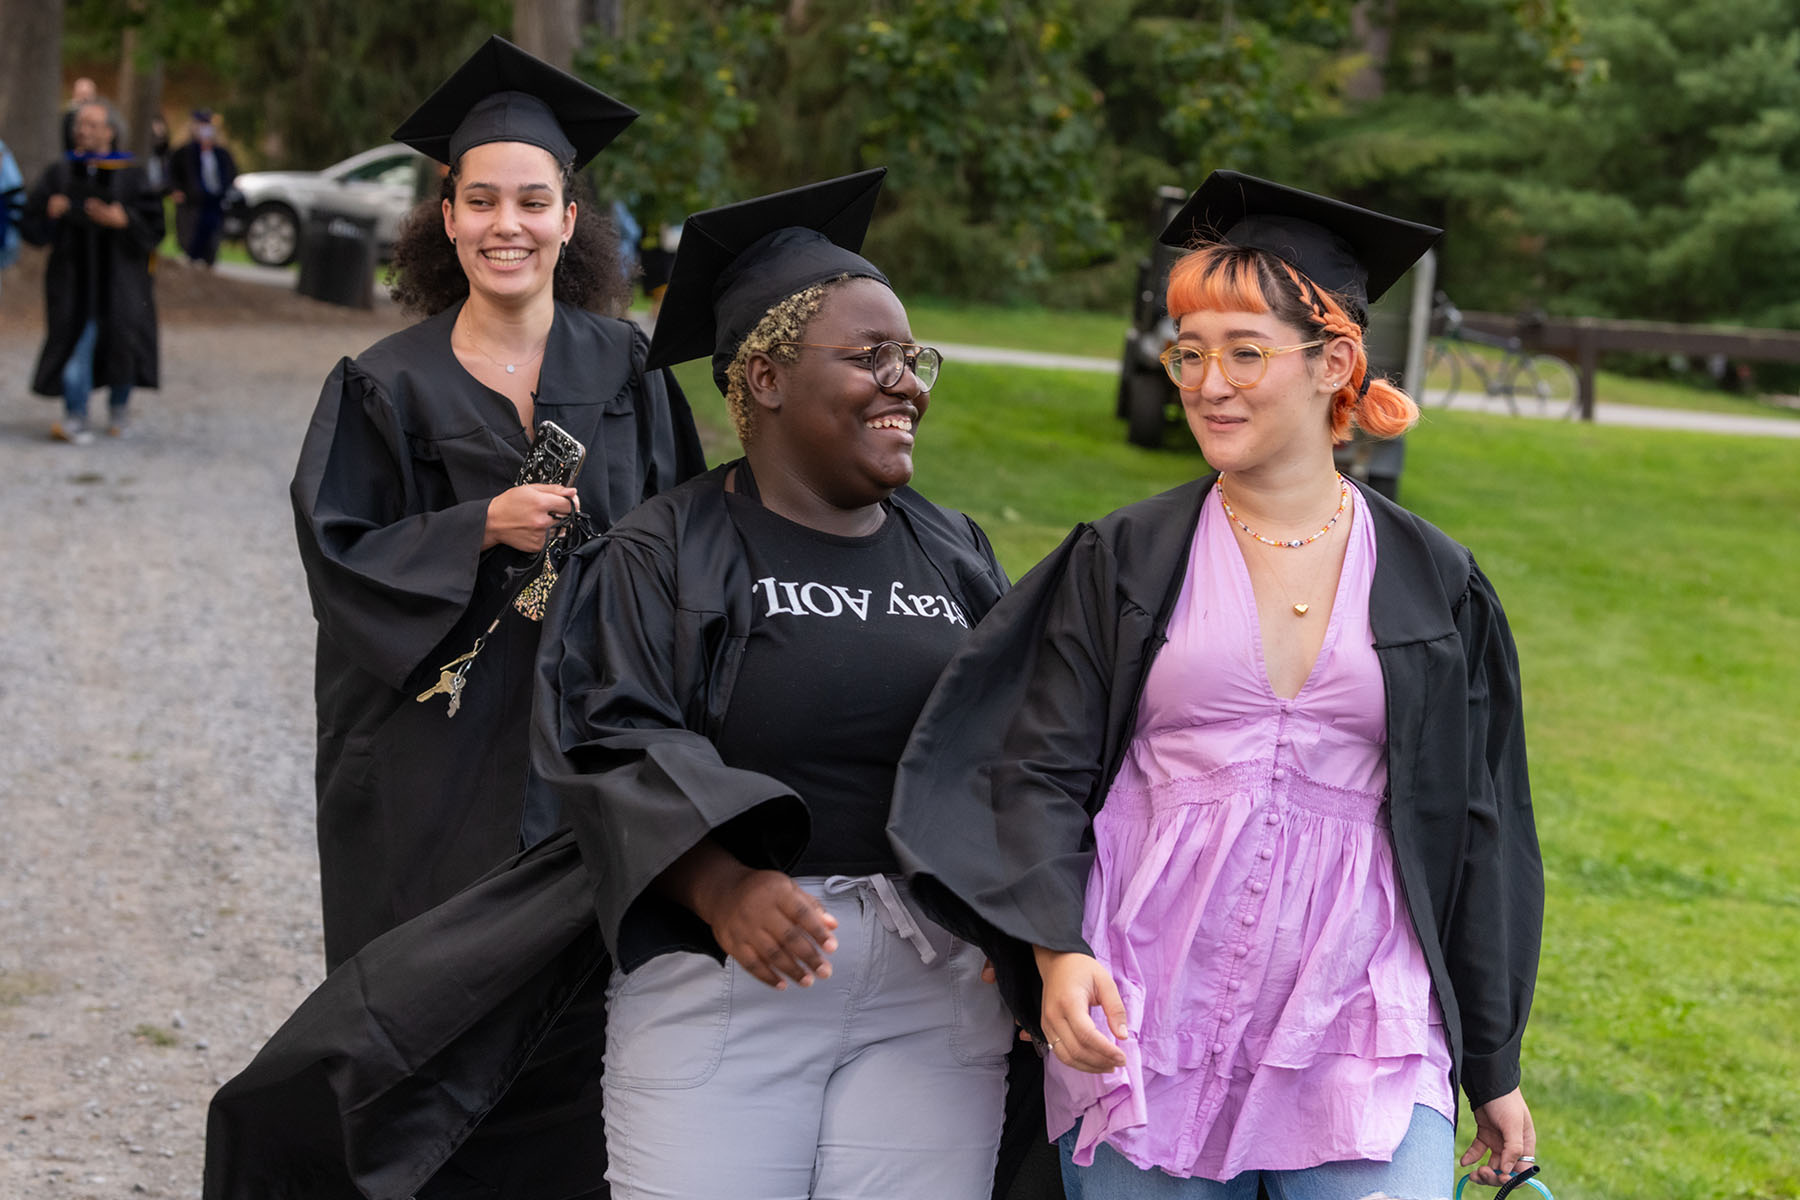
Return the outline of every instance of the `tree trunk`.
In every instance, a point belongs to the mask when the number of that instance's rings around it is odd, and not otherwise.
[[[63,0],[0,0],[0,69],[0,131],[29,182],[61,153],[62,82],[61,71]]]
[[[1361,44],[1365,57],[1364,64],[1345,82],[1344,93],[1350,99],[1361,102],[1378,100],[1383,93],[1394,16],[1392,0],[1361,0],[1351,9],[1351,35]]]
[[[596,25],[607,40],[616,41],[623,36],[624,28],[623,0],[587,0],[584,11],[581,15],[582,23]]]
[[[119,148],[141,156],[149,152],[152,140],[149,126],[152,118],[160,111],[164,72],[161,56],[141,55],[138,49],[140,40],[137,28],[126,28],[122,37],[116,104],[126,124],[127,136]]]
[[[565,70],[569,69],[580,34],[580,5],[577,0],[513,0],[513,41],[522,48],[551,64]]]

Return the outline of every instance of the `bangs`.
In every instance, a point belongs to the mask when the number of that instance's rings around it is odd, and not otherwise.
[[[1166,297],[1167,311],[1176,320],[1188,313],[1202,311],[1244,312],[1263,314],[1272,310],[1263,287],[1264,266],[1254,252],[1226,245],[1213,245],[1192,252],[1179,259],[1171,270]]]

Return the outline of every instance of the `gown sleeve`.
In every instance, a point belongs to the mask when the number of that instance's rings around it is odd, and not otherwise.
[[[150,184],[147,175],[139,168],[128,172],[133,186],[130,194],[118,198],[127,215],[128,225],[121,233],[125,242],[137,257],[147,258],[152,255],[163,240],[166,232],[166,219],[161,196]]]
[[[1487,578],[1471,563],[1470,589],[1456,617],[1467,660],[1469,713],[1467,754],[1469,814],[1461,882],[1444,941],[1446,966],[1461,1014],[1464,1047],[1462,1084],[1475,1107],[1519,1087],[1521,1043],[1534,990],[1541,941],[1544,901],[1543,875],[1528,782],[1517,654],[1502,608]]]
[[[660,369],[647,374],[646,383],[649,418],[641,421],[650,443],[644,459],[649,465],[644,484],[642,499],[673,487],[705,470],[706,462],[690,406],[680,385],[672,371]],[[646,341],[642,348],[633,347],[639,364],[648,347]]]
[[[721,662],[741,650],[726,634],[724,616],[704,582],[678,580],[674,545],[636,532],[602,536],[568,561],[548,608],[533,726],[533,767],[576,837],[595,884],[595,903],[603,937],[616,962],[626,972],[666,950],[690,950],[724,958],[709,928],[694,913],[656,893],[654,881],[680,856],[711,835],[751,868],[785,869],[800,857],[811,833],[807,810],[792,789],[767,775],[727,766],[703,730]],[[695,606],[683,602],[683,584],[703,593]]]
[[[1030,1029],[1038,1027],[1040,983],[1030,947],[1090,952],[1081,932],[1086,886],[1094,855],[1091,818],[1102,802],[1116,705],[1121,605],[1111,551],[1090,527],[1082,526],[1022,580],[983,619],[945,670],[913,731],[897,780],[889,833],[916,895],[933,918],[987,950],[1014,1015]]]
[[[47,210],[49,198],[67,186],[60,163],[52,163],[39,176],[28,192],[19,214],[18,229],[21,237],[28,244],[40,247],[48,245],[54,237],[57,221],[49,217]]]
[[[304,441],[291,491],[300,552],[320,630],[366,671],[399,690],[448,635],[471,603],[481,563],[488,497],[465,501],[437,511],[420,512],[405,436],[393,404],[380,385],[345,358],[328,377]]]

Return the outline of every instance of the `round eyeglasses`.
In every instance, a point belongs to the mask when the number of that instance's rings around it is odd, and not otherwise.
[[[909,369],[918,381],[922,391],[929,391],[941,372],[942,354],[932,347],[888,341],[872,346],[845,346],[783,340],[774,344],[859,351],[858,360],[865,363],[878,387],[885,390],[897,386]]]
[[[1248,341],[1233,341],[1211,350],[1177,343],[1165,349],[1159,357],[1169,378],[1180,388],[1197,389],[1204,383],[1211,360],[1217,359],[1222,375],[1234,387],[1249,388],[1256,386],[1266,374],[1272,357],[1323,345],[1331,339],[1320,339],[1300,344],[1280,347],[1267,347]]]

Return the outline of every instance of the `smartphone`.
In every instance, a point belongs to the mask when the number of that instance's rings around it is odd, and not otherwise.
[[[519,471],[516,484],[544,484],[573,487],[585,458],[585,447],[575,438],[553,422],[547,420],[538,425],[534,442]]]

